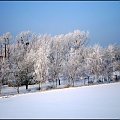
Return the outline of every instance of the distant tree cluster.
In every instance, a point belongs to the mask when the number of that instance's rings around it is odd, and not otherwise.
[[[39,91],[42,87],[42,84],[48,82],[52,82],[55,89],[60,84],[60,80],[61,76],[65,78],[66,86],[74,86],[75,81],[78,80],[87,79],[89,84],[96,81],[99,82],[109,81],[113,79],[113,75],[115,76],[114,80],[118,80],[118,76],[114,72],[120,72],[120,45],[109,45],[108,47],[104,48],[98,45],[91,46],[87,45],[88,36],[88,32],[78,30],[74,30],[76,31],[70,33],[53,36],[46,34],[42,35],[38,35],[33,33],[29,31],[22,32],[15,37],[12,36],[9,32],[1,36],[0,37],[0,91],[2,86],[6,84],[10,86],[17,87],[17,91],[19,94],[19,87],[26,84],[26,89],[28,89],[28,85],[36,83],[39,84]],[[17,41],[12,44],[9,42],[14,39]],[[90,77],[93,77],[91,82]]]

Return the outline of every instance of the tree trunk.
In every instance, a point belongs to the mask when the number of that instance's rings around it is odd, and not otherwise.
[[[88,77],[88,86],[89,84],[89,75]]]
[[[117,81],[118,77],[117,79],[117,75],[115,75],[115,81]]]
[[[59,80],[59,86],[60,84],[60,78]]]
[[[26,84],[26,91],[28,88],[28,84]]]
[[[0,85],[0,95],[2,90],[1,86]]]
[[[108,78],[109,84],[111,81],[111,79],[109,75]]]
[[[56,80],[56,89],[57,87],[57,78]]]
[[[109,76],[107,76],[107,82],[109,82]]]
[[[54,83],[54,79],[53,82],[53,88],[55,86]]]
[[[95,75],[95,81],[98,82],[98,75]]]
[[[84,86],[85,84],[85,78],[84,80]]]
[[[28,88],[28,80],[26,80],[26,91]]]
[[[17,92],[19,95],[19,85],[17,88]]]
[[[40,80],[39,83],[39,89],[38,87],[39,91],[41,89],[40,84]]]
[[[74,81],[72,77],[73,85],[74,88]]]
[[[115,75],[115,80],[117,80],[117,75]]]
[[[73,88],[74,86],[74,79],[73,81]]]
[[[70,85],[70,78],[68,78],[68,85]]]
[[[2,85],[0,81],[0,95],[2,90]]]

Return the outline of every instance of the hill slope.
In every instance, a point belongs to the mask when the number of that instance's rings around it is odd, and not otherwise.
[[[39,92],[26,94],[13,96],[14,97],[4,98],[0,98],[0,118],[120,118],[120,92],[119,94],[120,88],[120,83],[110,83],[112,84],[107,84],[99,85],[89,86],[74,88],[55,90],[43,92]]]

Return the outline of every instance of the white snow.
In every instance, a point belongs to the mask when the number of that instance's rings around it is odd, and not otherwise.
[[[120,82],[116,83],[88,86],[62,89],[58,90],[53,90],[49,91],[39,92],[24,94],[17,95],[8,97],[9,98],[0,98],[0,118],[119,118],[120,120],[120,92],[119,94],[120,88]]]

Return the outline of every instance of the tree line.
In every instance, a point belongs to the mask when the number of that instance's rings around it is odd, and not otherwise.
[[[76,79],[80,80],[87,79],[89,84],[95,81],[100,82],[104,81],[108,81],[112,80],[114,74],[114,80],[118,81],[118,75],[114,73],[116,72],[120,73],[120,45],[109,45],[103,48],[103,47],[97,44],[92,46],[88,45],[88,41],[89,33],[84,31],[76,30],[67,34],[62,34],[53,36],[48,34],[41,35],[33,33],[29,31],[24,31],[19,34],[14,38],[10,32],[8,32],[0,36],[0,90],[2,87],[2,85],[7,85],[17,87],[17,91],[19,94],[19,86],[26,85],[27,90],[29,84],[38,83],[40,91],[42,87],[42,84],[48,82],[52,82],[54,89],[60,84],[61,76],[65,78],[66,82],[66,86],[74,86]],[[11,44],[10,41],[14,39],[14,43]],[[90,77],[93,77],[91,82]]]

